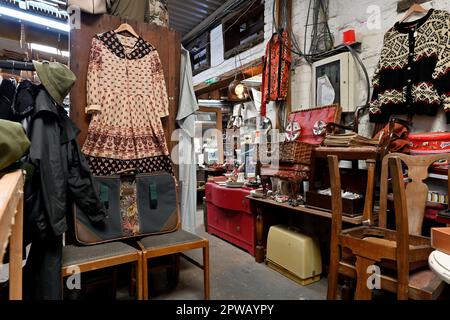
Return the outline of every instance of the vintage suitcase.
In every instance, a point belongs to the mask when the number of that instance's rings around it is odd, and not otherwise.
[[[412,145],[411,148],[411,154],[415,155],[426,154],[450,153],[450,132],[430,132],[428,133],[422,133],[410,134],[409,137]]]
[[[310,170],[309,166],[298,164],[294,164],[290,165],[286,164],[281,164],[277,167],[269,165],[261,165],[261,176],[265,176],[269,177],[272,176],[293,181],[301,181],[309,179],[309,174]]]
[[[279,225],[270,227],[267,243],[267,262],[270,267],[274,269],[302,285],[307,285],[320,280],[320,276],[322,272],[322,264],[319,244],[317,240],[289,229],[285,226]]]
[[[326,132],[326,125],[331,122],[336,123],[340,123],[341,113],[341,108],[337,105],[330,105],[332,106],[327,106],[309,109],[305,109],[290,113],[288,117],[286,130],[288,138],[288,140],[295,140],[305,142],[317,146],[321,144],[325,138]]]
[[[82,211],[75,207],[74,217],[75,237],[78,242],[85,245],[89,245],[124,239],[176,231],[179,227],[180,219],[177,188],[175,178],[167,172],[147,174],[132,174],[94,177],[95,184],[100,194],[100,200],[104,203],[108,213],[106,220],[99,223],[92,223]]]

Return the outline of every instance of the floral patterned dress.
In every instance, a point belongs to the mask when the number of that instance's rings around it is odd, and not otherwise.
[[[93,115],[89,126],[87,139],[82,150],[88,159],[89,164],[94,175],[109,175],[127,169],[137,169],[142,173],[148,173],[160,171],[166,171],[173,174],[172,165],[164,134],[161,118],[169,115],[169,105],[162,66],[157,52],[153,46],[141,38],[130,38],[110,31],[105,33],[97,35],[92,41],[87,83],[87,102],[86,113]]]

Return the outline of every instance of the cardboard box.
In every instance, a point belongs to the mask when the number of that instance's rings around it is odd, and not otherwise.
[[[446,228],[432,228],[431,233],[431,241],[432,247],[438,250],[450,255],[450,228],[448,227]]]

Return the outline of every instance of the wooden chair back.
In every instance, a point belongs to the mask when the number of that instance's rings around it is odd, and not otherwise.
[[[396,254],[398,286],[397,291],[397,296],[399,300],[408,300],[409,268],[409,234],[408,203],[408,197],[407,197],[404,183],[402,165],[400,158],[401,157],[395,156],[387,158],[389,159],[389,166],[392,178],[394,195],[394,200],[396,224],[396,243],[397,247]],[[412,217],[417,220],[418,217]],[[423,189],[423,185],[419,187]]]
[[[422,231],[422,227],[425,211],[427,198],[429,189],[427,185],[423,182],[428,176],[428,168],[434,163],[441,160],[447,160],[450,164],[450,154],[440,154],[420,156],[413,156],[397,153],[393,153],[385,156],[382,161],[380,193],[379,226],[386,229],[387,212],[388,178],[388,168],[390,159],[397,158],[408,167],[408,177],[410,182],[407,185],[405,190],[406,204],[406,210],[408,214],[408,220],[409,234],[414,235],[420,235]],[[450,180],[447,187],[450,195]],[[449,168],[449,176],[450,174],[450,166]]]
[[[328,158],[328,162],[330,174],[330,179],[332,199],[332,219],[331,232],[330,255],[329,282],[327,296],[328,300],[336,300],[337,296],[338,263],[340,257],[339,236],[342,230],[342,205],[341,186],[338,157],[334,155],[330,155]]]

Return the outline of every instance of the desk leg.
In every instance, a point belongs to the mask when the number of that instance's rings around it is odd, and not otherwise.
[[[10,266],[9,264],[10,283],[9,296],[10,300],[22,300],[22,258],[23,260],[22,252],[23,238],[22,240],[23,220],[23,195],[19,201],[17,210],[10,240]]]
[[[376,161],[371,159],[370,159],[366,161],[367,165],[368,173],[367,185],[365,197],[365,201],[363,217],[363,222],[369,221],[367,222],[372,223],[373,223],[373,200],[375,184],[375,175]]]
[[[258,208],[257,207],[256,226],[256,243],[255,258],[255,262],[260,263],[264,262],[265,254],[265,250],[263,244],[263,231],[264,229],[262,209]]]

